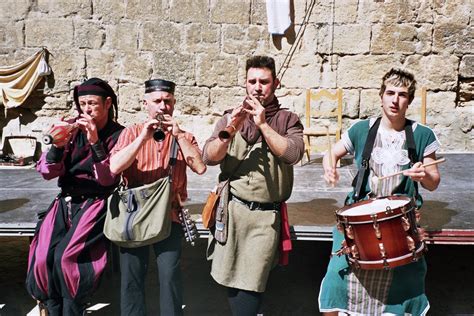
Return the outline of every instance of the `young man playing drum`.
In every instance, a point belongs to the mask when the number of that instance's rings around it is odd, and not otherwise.
[[[388,197],[398,195],[412,197],[417,207],[421,207],[422,200],[418,192],[418,183],[430,191],[436,190],[440,181],[440,177],[436,164],[425,168],[421,165],[436,160],[435,153],[440,147],[439,141],[431,129],[416,122],[406,119],[406,110],[414,98],[416,81],[411,73],[398,69],[392,69],[383,77],[380,91],[382,112],[381,119],[373,118],[357,122],[344,134],[342,138],[323,159],[324,177],[327,182],[333,184],[337,183],[339,176],[336,166],[338,160],[348,153],[353,153],[360,172],[354,182],[354,189],[345,200],[347,205],[372,197]],[[400,315],[408,314],[415,315],[423,315],[427,313],[429,305],[424,289],[425,285],[426,263],[422,256],[417,260],[393,268],[383,269],[364,269],[348,262],[350,255],[358,256],[349,250],[341,254],[341,245],[344,241],[344,235],[336,227],[333,232],[333,253],[339,253],[331,258],[326,275],[322,281],[319,299],[319,309],[326,315],[334,315],[338,313],[379,315],[383,314]],[[379,181],[379,178],[402,170],[403,174]],[[382,244],[380,253],[384,253]]]

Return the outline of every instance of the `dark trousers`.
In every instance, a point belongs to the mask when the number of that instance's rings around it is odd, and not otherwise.
[[[243,290],[235,288],[227,288],[227,292],[229,304],[232,312],[232,315],[237,316],[255,316],[258,314],[262,299],[263,293],[256,292]]]
[[[182,234],[182,230],[181,225],[173,222],[170,236],[164,240],[156,243],[152,245],[158,270],[160,289],[160,313],[162,316],[175,315],[182,315],[182,286],[180,265]],[[150,246],[135,248],[120,248],[121,284],[121,316],[139,316],[146,315],[145,294],[145,280],[148,267]]]

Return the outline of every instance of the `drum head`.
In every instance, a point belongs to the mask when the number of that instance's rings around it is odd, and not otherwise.
[[[374,214],[381,212],[385,212],[389,208],[393,210],[397,209],[410,203],[410,199],[408,198],[398,199],[382,198],[378,199],[356,203],[350,206],[340,210],[336,213],[339,215],[346,216],[360,216]]]

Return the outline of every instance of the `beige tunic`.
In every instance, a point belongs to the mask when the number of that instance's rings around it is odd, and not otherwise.
[[[229,204],[228,227],[228,239],[224,246],[211,237],[208,246],[208,259],[212,261],[211,275],[217,283],[229,287],[258,292],[264,292],[270,271],[275,265],[279,256],[278,248],[280,237],[280,213],[275,210],[251,210],[245,205],[232,199]],[[231,193],[245,200],[265,203],[270,202],[279,202],[287,200],[291,193],[293,182],[293,167],[281,161],[271,153],[266,143],[256,143],[253,148],[232,178],[230,189]],[[230,146],[227,157],[221,164],[222,173],[224,177],[233,171],[239,160],[243,159],[248,145],[238,132]]]

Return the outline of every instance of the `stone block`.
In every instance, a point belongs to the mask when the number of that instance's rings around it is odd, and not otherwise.
[[[357,19],[358,7],[359,0],[341,0],[339,1],[335,1],[334,16],[334,23],[352,24],[356,23]]]
[[[92,10],[92,0],[53,0],[37,0],[35,9],[43,13],[45,13],[50,17],[58,17],[79,16],[85,19],[91,18]]]
[[[158,23],[144,22],[141,28],[140,34],[139,49],[144,50],[148,50],[170,52],[181,52],[182,35],[182,31],[184,34],[184,31],[177,23],[163,22]]]
[[[175,95],[177,102],[175,108],[175,113],[182,115],[208,115],[212,114],[212,110],[210,106],[210,89],[206,87],[177,86]]]
[[[106,24],[114,24],[116,23],[125,17],[126,6],[127,0],[92,0],[93,10],[93,18],[99,20]]]
[[[208,8],[209,0],[195,0],[191,1],[187,0],[171,0],[170,3],[170,17],[171,21],[181,23],[188,23],[193,22],[204,23],[208,21]]]
[[[429,0],[421,0],[423,1],[416,0],[412,0],[416,6],[415,13],[416,11],[416,22],[419,23],[428,23],[432,24],[434,20],[435,11],[433,9],[432,4],[433,2]]]
[[[460,76],[466,78],[474,78],[474,55],[466,55],[462,57],[459,72]]]
[[[280,88],[275,91],[275,94],[282,108],[286,108],[290,111],[294,112],[301,118],[303,118],[305,113],[305,104],[306,94],[305,90],[299,89],[292,89]]]
[[[118,55],[116,55],[115,61],[118,74],[117,79],[121,81],[131,81],[137,83],[141,83],[149,79],[152,73],[153,69],[152,67],[153,61],[152,53],[145,52],[141,52],[137,51],[137,52],[126,53]]]
[[[154,77],[165,78],[174,82],[179,85],[195,85],[195,58],[193,54],[175,53],[177,54],[162,52],[153,54],[154,65],[153,69],[153,73]]]
[[[249,24],[250,18],[250,0],[241,0],[237,1],[227,0],[210,0],[210,16],[211,22],[216,23],[236,24],[240,24],[244,25]]]
[[[222,115],[225,110],[234,108],[241,105],[246,95],[245,89],[243,88],[232,87],[228,88],[215,87],[210,89],[210,113],[218,115]]]
[[[317,38],[317,53],[322,54],[332,54],[333,31],[333,27],[328,25],[323,25],[318,29]]]
[[[290,17],[292,13],[291,9],[292,11],[293,9],[294,18],[293,23],[298,24],[296,25],[301,25],[301,23],[308,12],[308,1],[290,1]],[[314,8],[311,15],[311,17],[314,13]],[[293,7],[291,7],[291,4],[293,4]],[[297,30],[298,28],[299,27],[294,28]],[[308,21],[311,22],[311,20]]]
[[[444,21],[446,22],[449,21],[456,24],[462,24],[466,25],[472,22],[472,16],[474,12],[474,6],[472,1],[466,1],[457,0],[453,1],[434,1],[430,3],[435,13],[435,21],[436,23]]]
[[[256,24],[265,26],[266,29],[268,21],[267,23],[266,1],[264,0],[255,0],[251,1],[251,17],[250,15],[251,20],[250,23],[252,24]]]
[[[432,126],[441,125],[447,127],[457,120],[456,116],[457,116],[455,109],[456,109],[456,93],[443,91],[438,92],[428,91],[427,94],[427,125]]]
[[[117,96],[118,94],[119,113],[120,115],[120,111],[131,113],[135,113],[141,111],[143,107],[143,103],[142,102],[144,94],[144,84],[134,83],[128,83],[124,84],[119,82]]]
[[[367,56],[348,56],[340,57],[337,71],[338,73],[337,86],[341,88],[374,88],[379,89],[383,75],[393,67],[400,66],[400,64],[396,56],[390,55],[369,55]]]
[[[456,125],[458,125],[463,132],[467,134],[471,134],[471,137],[468,137],[462,139],[467,140],[470,138],[472,142],[473,134],[472,132],[474,128],[473,112],[474,114],[474,105],[472,102],[469,106],[458,108],[456,109],[457,113],[458,121]],[[474,148],[473,144],[471,141],[471,150]]]
[[[465,103],[472,101],[474,101],[474,78],[469,78],[471,79],[460,79],[459,82],[458,98],[459,102],[459,106],[464,106]]]
[[[105,32],[104,28],[100,24],[95,21],[87,20],[76,20],[74,22],[75,36],[74,34],[75,41],[75,45],[79,48],[100,49],[105,42]]]
[[[322,64],[323,60],[318,56],[305,55],[295,54],[291,62],[290,67],[286,69],[282,83],[282,87],[289,88],[303,88],[317,87],[321,85],[321,80],[324,74],[321,74]]]
[[[381,99],[379,95],[379,90],[373,89],[365,89],[360,91],[360,101],[359,118],[363,119],[371,117],[376,117],[382,115],[381,108]]]
[[[358,23],[390,23],[413,22],[415,21],[417,14],[416,8],[419,1],[413,0],[408,1],[359,1],[358,14]]]
[[[209,24],[205,23],[201,24],[197,23],[192,23],[184,26],[184,33],[186,52],[191,53],[195,53],[202,52],[210,54],[218,54],[220,51],[220,45],[221,29],[218,25],[214,24]]]
[[[0,2],[0,20],[9,20],[16,21],[24,19],[27,15],[30,9],[30,0],[5,0]]]
[[[49,64],[54,74],[54,87],[51,87],[51,92],[62,92],[69,91],[71,81],[80,80],[85,77],[85,66],[86,68],[84,51],[77,49],[62,49],[60,50],[52,50],[49,60]]]
[[[212,56],[204,54],[196,56],[196,84],[199,86],[203,86],[212,87],[217,85],[221,87],[231,87],[236,85],[238,81],[237,74],[238,76],[238,58],[233,56],[222,56],[224,55]]]
[[[138,33],[139,27],[137,23],[133,21],[131,22],[126,21],[122,21],[115,25],[110,25],[106,27],[106,37],[105,48],[112,50],[118,50],[128,52],[134,52],[137,50],[138,40]]]
[[[318,48],[318,38],[319,28],[317,25],[313,24],[308,24],[305,30],[304,35],[301,41],[300,48],[303,51],[308,54],[317,54],[319,53]]]
[[[369,25],[353,24],[346,24],[344,25],[335,25],[334,28],[333,46],[332,51],[333,53],[348,54],[361,54],[369,52],[370,48],[371,27]]]
[[[73,47],[73,33],[74,31],[72,21],[71,19],[51,18],[45,18],[41,19],[29,19],[25,20],[25,46],[35,46],[40,47],[45,46],[51,49],[66,48],[68,49]]]
[[[472,53],[474,50],[474,25],[455,24],[450,22],[435,24],[433,36],[433,52],[440,53],[454,53],[458,54],[465,53]]]
[[[335,17],[333,16],[334,4],[334,0],[321,0],[316,2],[312,10],[311,15],[309,18],[309,23],[322,24],[333,24]],[[302,21],[304,16],[306,12],[302,12],[302,18],[295,21]],[[310,1],[306,1],[306,7],[305,11],[309,9],[308,7]]]
[[[130,20],[135,21],[151,21],[158,22],[167,16],[166,6],[168,5],[167,1],[157,0],[127,0],[125,3],[125,17]]]
[[[10,48],[15,47],[19,47],[23,46],[23,31],[24,22],[22,21],[10,23],[6,21],[0,21],[0,47]]]
[[[118,73],[117,70],[115,60],[115,54],[113,51],[99,50],[87,50],[85,54],[87,66],[86,71],[88,78],[95,77],[100,77],[106,74],[111,77],[116,77]]]
[[[150,119],[149,118],[148,114],[144,107],[142,107],[140,111],[136,112],[132,112],[120,111],[119,112],[118,122],[124,126],[130,126],[134,124],[143,123],[141,122],[145,122]]]
[[[205,142],[211,135],[214,129],[214,125],[217,121],[218,117],[212,117],[196,115],[174,115],[181,129],[182,129],[193,134],[201,150]]]
[[[372,39],[371,52],[376,54],[397,53],[405,54],[422,53],[428,53],[431,49],[431,43],[432,25],[428,24],[374,24],[372,30]]]
[[[253,55],[258,47],[265,47],[265,40],[269,37],[266,30],[263,26],[249,25],[251,26],[228,25],[223,25],[222,28],[223,37],[222,44],[222,48],[223,52],[231,54],[242,54],[242,50],[244,46],[246,54]]]
[[[360,99],[360,91],[357,89],[344,89],[343,92],[343,118],[348,117],[354,119],[359,117]]]
[[[457,84],[457,74],[459,62],[459,58],[452,55],[431,55],[425,56],[417,55],[413,55],[407,57],[403,65],[408,68],[415,76],[418,83],[418,88],[423,86],[431,90],[454,90]]]
[[[73,111],[75,110],[75,106],[74,102],[72,98],[69,98],[69,95],[64,93],[60,94],[58,93],[53,95],[47,96],[44,99],[44,105],[42,108],[46,110],[48,109],[51,110],[59,110],[65,112]]]

